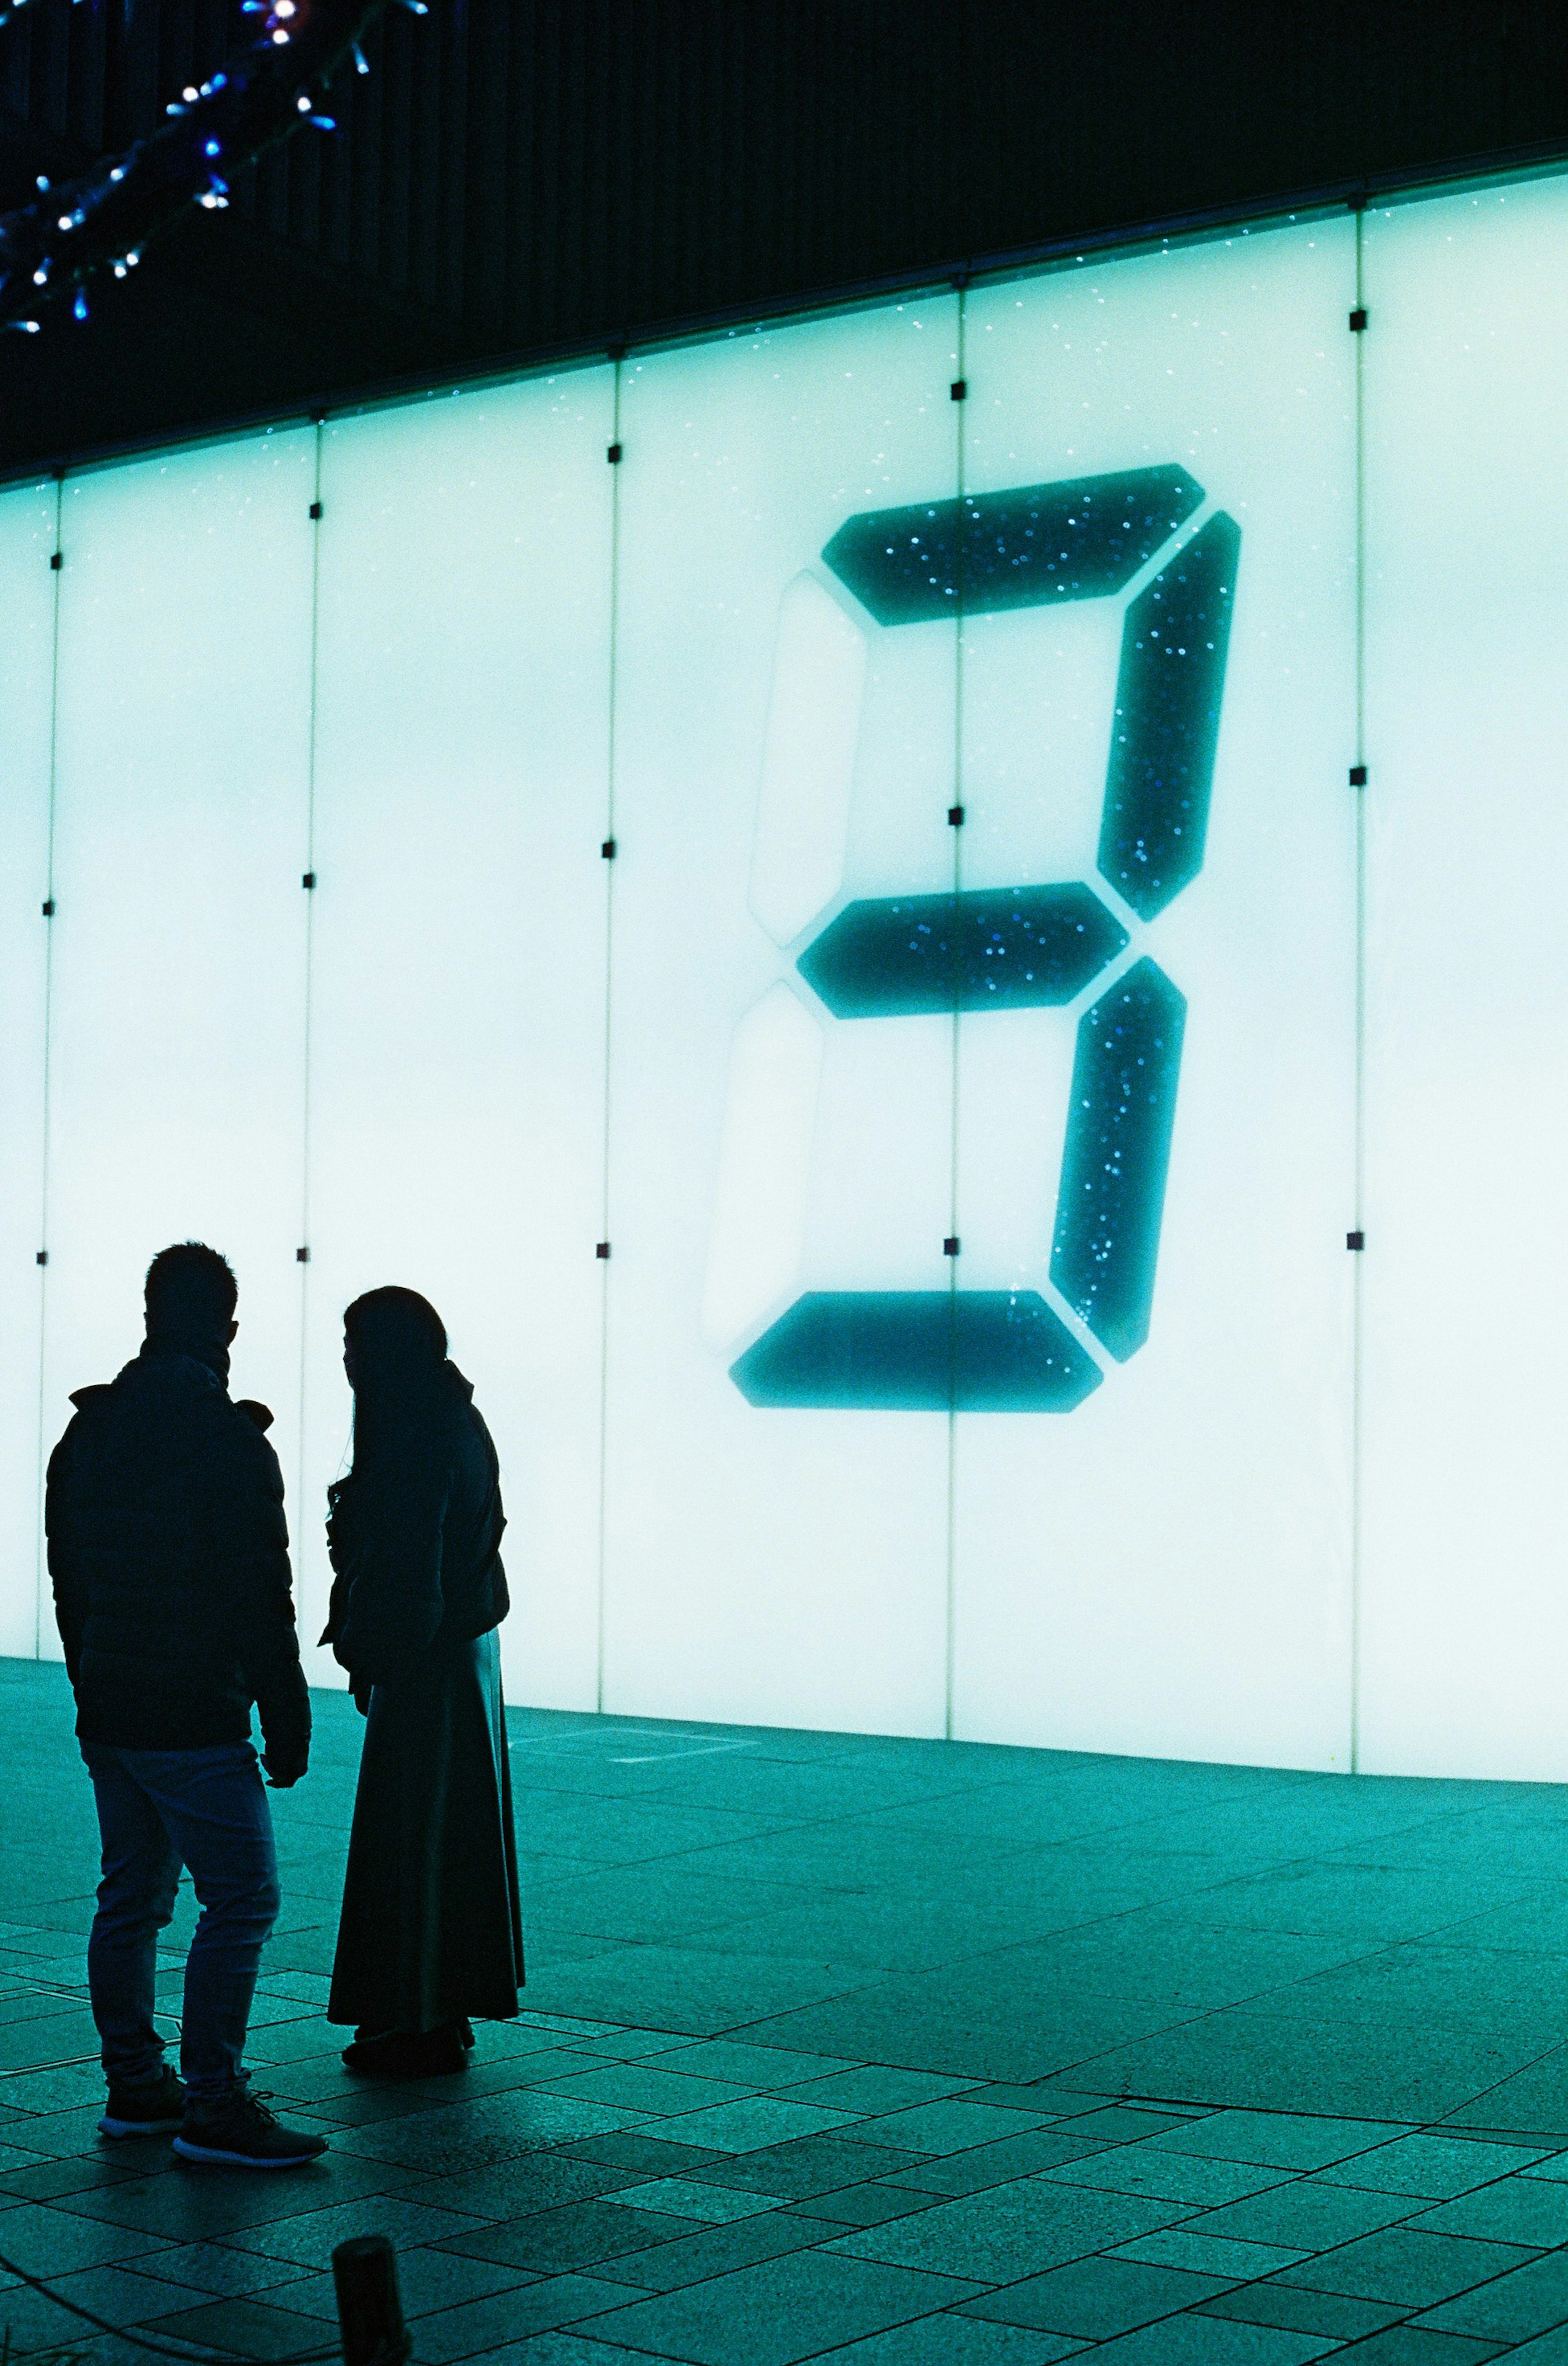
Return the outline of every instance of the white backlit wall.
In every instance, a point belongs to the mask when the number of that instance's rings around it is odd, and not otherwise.
[[[870,633],[819,558],[846,518],[913,492],[953,498],[957,299],[948,298],[761,336],[722,354],[696,346],[623,367],[617,794],[610,1087],[610,1242],[605,1557],[608,1700],[688,1715],[926,1732],[941,1730],[948,1487],[946,1413],[756,1409],[730,1376],[737,1354],[808,1285],[944,1287],[952,1084],[950,1020],[836,1028],[801,984],[790,953],[833,905],[871,884],[946,885],[954,691],[951,622],[918,650]],[[770,1241],[733,1239],[755,1165],[782,1186]]]
[[[1559,182],[1470,194],[1367,220],[1367,339],[1368,978],[1363,1488],[1363,1725],[1366,1763],[1521,1775],[1568,1773],[1563,1708],[1568,1662],[1568,1357],[1562,1345],[1568,1275],[1568,321],[1560,301],[1568,189]]]
[[[1206,1733],[1217,1757],[1338,1764],[1346,1749],[1350,1545],[1351,1261],[1346,1250],[1354,1119],[1354,842],[1347,769],[1353,749],[1354,389],[1346,289],[1354,286],[1354,225],[1348,217],[1291,236],[1194,248],[1175,280],[1163,255],[975,294],[968,309],[969,479],[976,491],[1060,475],[1179,463],[1204,496],[1185,528],[1195,554],[1235,521],[1234,610],[1202,865],[1182,846],[1202,823],[1200,783],[1181,836],[1112,883],[1096,870],[1124,630],[1165,636],[1162,666],[1180,676],[1187,640],[1224,628],[1223,615],[1181,616],[1182,565],[1164,547],[1118,597],[966,624],[963,874],[978,887],[1025,878],[1092,881],[1131,937],[1125,952],[1065,1009],[961,1019],[958,1213],[964,1284],[1027,1290],[1049,1261],[1079,1013],[1150,962],[1186,1003],[1148,1341],[1122,1356],[1092,1340],[1104,1380],[1070,1415],[966,1414],[957,1425],[955,1486],[955,1718],[969,1733],[1102,1747],[1108,1728],[1159,1753],[1182,1753]],[[1157,569],[1173,614],[1136,623],[1140,588]],[[1096,1167],[1120,1155],[1096,1122],[1084,1143]],[[1156,738],[1149,765],[1179,772],[1182,751]],[[1157,712],[1117,715],[1118,732],[1158,727]]]
[[[342,1308],[359,1292],[396,1277],[441,1308],[495,1434],[516,1524],[506,1556],[519,1606],[506,1637],[513,1691],[548,1704],[580,1705],[596,1697],[602,1288],[597,1258],[603,1164],[607,866],[600,857],[607,779],[611,393],[609,367],[375,415],[324,434],[315,796],[308,1310],[302,1502],[316,1514],[349,1448],[349,1404],[342,1366]],[[318,1516],[302,1522],[301,1609],[314,1642],[325,1617],[329,1575]]]
[[[49,831],[54,607],[59,578],[48,564],[56,544],[56,488],[0,492],[0,1646],[8,1655],[29,1655],[39,1645],[39,1301],[45,1270],[35,1264],[43,1233],[47,927],[39,909],[50,892]]]
[[[1556,1221],[1568,1028],[1562,879],[1568,874],[1568,355],[1551,293],[1568,229],[1568,186],[1550,180],[1113,259],[667,350],[0,492],[0,1649],[55,1649],[38,1551],[38,1462],[79,1387],[134,1350],[141,1270],[163,1241],[199,1234],[230,1252],[242,1287],[234,1385],[275,1407],[309,1640],[325,1615],[322,1500],[349,1445],[339,1317],[352,1295],[398,1279],[435,1300],[498,1439],[511,1514],[509,1692],[543,1704],[1321,1766],[1568,1774],[1562,1248]]]
[[[310,501],[313,434],[298,431],[70,479],[63,487],[53,867],[43,1389],[49,1440],[64,1422],[69,1391],[117,1370],[137,1329],[144,1242],[152,1234],[221,1240],[246,1285],[235,1391],[269,1400],[286,1470],[297,1454],[299,1277],[295,1270],[302,1151],[305,987],[298,790],[308,755],[309,549],[297,521]],[[44,1647],[60,1648],[46,1612]]]

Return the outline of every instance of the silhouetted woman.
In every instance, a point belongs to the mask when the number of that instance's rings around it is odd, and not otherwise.
[[[447,1334],[434,1309],[416,1292],[397,1287],[371,1290],[346,1309],[344,1366],[354,1395],[353,1466],[329,1492],[328,1544],[335,1578],[324,1642],[330,1642],[366,1720],[328,2019],[359,2025],[342,2057],[351,2068],[402,2077],[463,2067],[473,2036],[468,2016],[512,2017],[523,1975],[518,1876],[496,1628],[510,1606],[498,1545],[504,1525],[496,1452],[469,1384],[447,1358]]]

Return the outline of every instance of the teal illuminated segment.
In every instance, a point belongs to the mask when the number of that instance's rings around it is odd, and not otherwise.
[[[797,963],[801,974],[834,1015],[841,1019],[872,1019],[945,1012],[1059,1006],[1073,999],[1128,942],[1127,933],[1089,887],[1075,884],[862,900],[851,904],[812,941]]]
[[[1117,1360],[1126,1360],[1148,1338],[1185,1020],[1186,1000],[1159,967],[1147,957],[1124,975],[1079,1023],[1050,1278],[1070,1305]]]
[[[1196,876],[1203,864],[1240,540],[1239,526],[1221,512],[1212,517],[1132,602],[1125,624],[1098,862],[1100,871],[1142,919],[1152,919]]]
[[[772,1408],[1006,1412],[1070,1412],[1100,1384],[1103,1373],[1049,1305],[1035,1291],[806,1292],[731,1368],[732,1378],[752,1406]]]
[[[823,559],[883,625],[1103,596],[1126,588],[1204,503],[1205,493],[1182,468],[1172,465],[852,516],[825,546]],[[1216,512],[1167,559],[1126,611],[1097,862],[1101,873],[1141,920],[1154,919],[1200,872],[1204,859],[1240,539],[1236,521]],[[1037,1292],[806,1292],[732,1366],[732,1377],[754,1405],[946,1410],[1070,1411],[1100,1382],[1102,1369]],[[1148,1337],[1185,1019],[1185,997],[1148,957],[1138,960],[1080,1020],[1050,1265],[1051,1284],[1113,1358],[1126,1361]],[[1070,1002],[1130,941],[1128,933],[1082,882],[855,901],[825,926],[798,957],[798,971],[836,1018],[854,1020],[1047,1007]]]
[[[880,625],[894,625],[954,615],[959,604],[970,614],[1105,596],[1121,590],[1200,506],[1204,493],[1184,468],[1170,464],[859,513],[842,525],[822,552],[826,565]]]

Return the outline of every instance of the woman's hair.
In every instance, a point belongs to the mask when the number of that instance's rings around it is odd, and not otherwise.
[[[351,1303],[342,1318],[354,1368],[354,1473],[369,1468],[432,1464],[444,1458],[455,1401],[444,1325],[435,1309],[419,1292],[389,1285],[366,1293]]]

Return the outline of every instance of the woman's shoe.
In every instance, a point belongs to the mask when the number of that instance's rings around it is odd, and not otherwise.
[[[393,2031],[357,2038],[342,2051],[345,2067],[362,2075],[409,2079],[445,2075],[466,2068],[467,2054],[459,2025],[450,2024],[427,2032]]]

